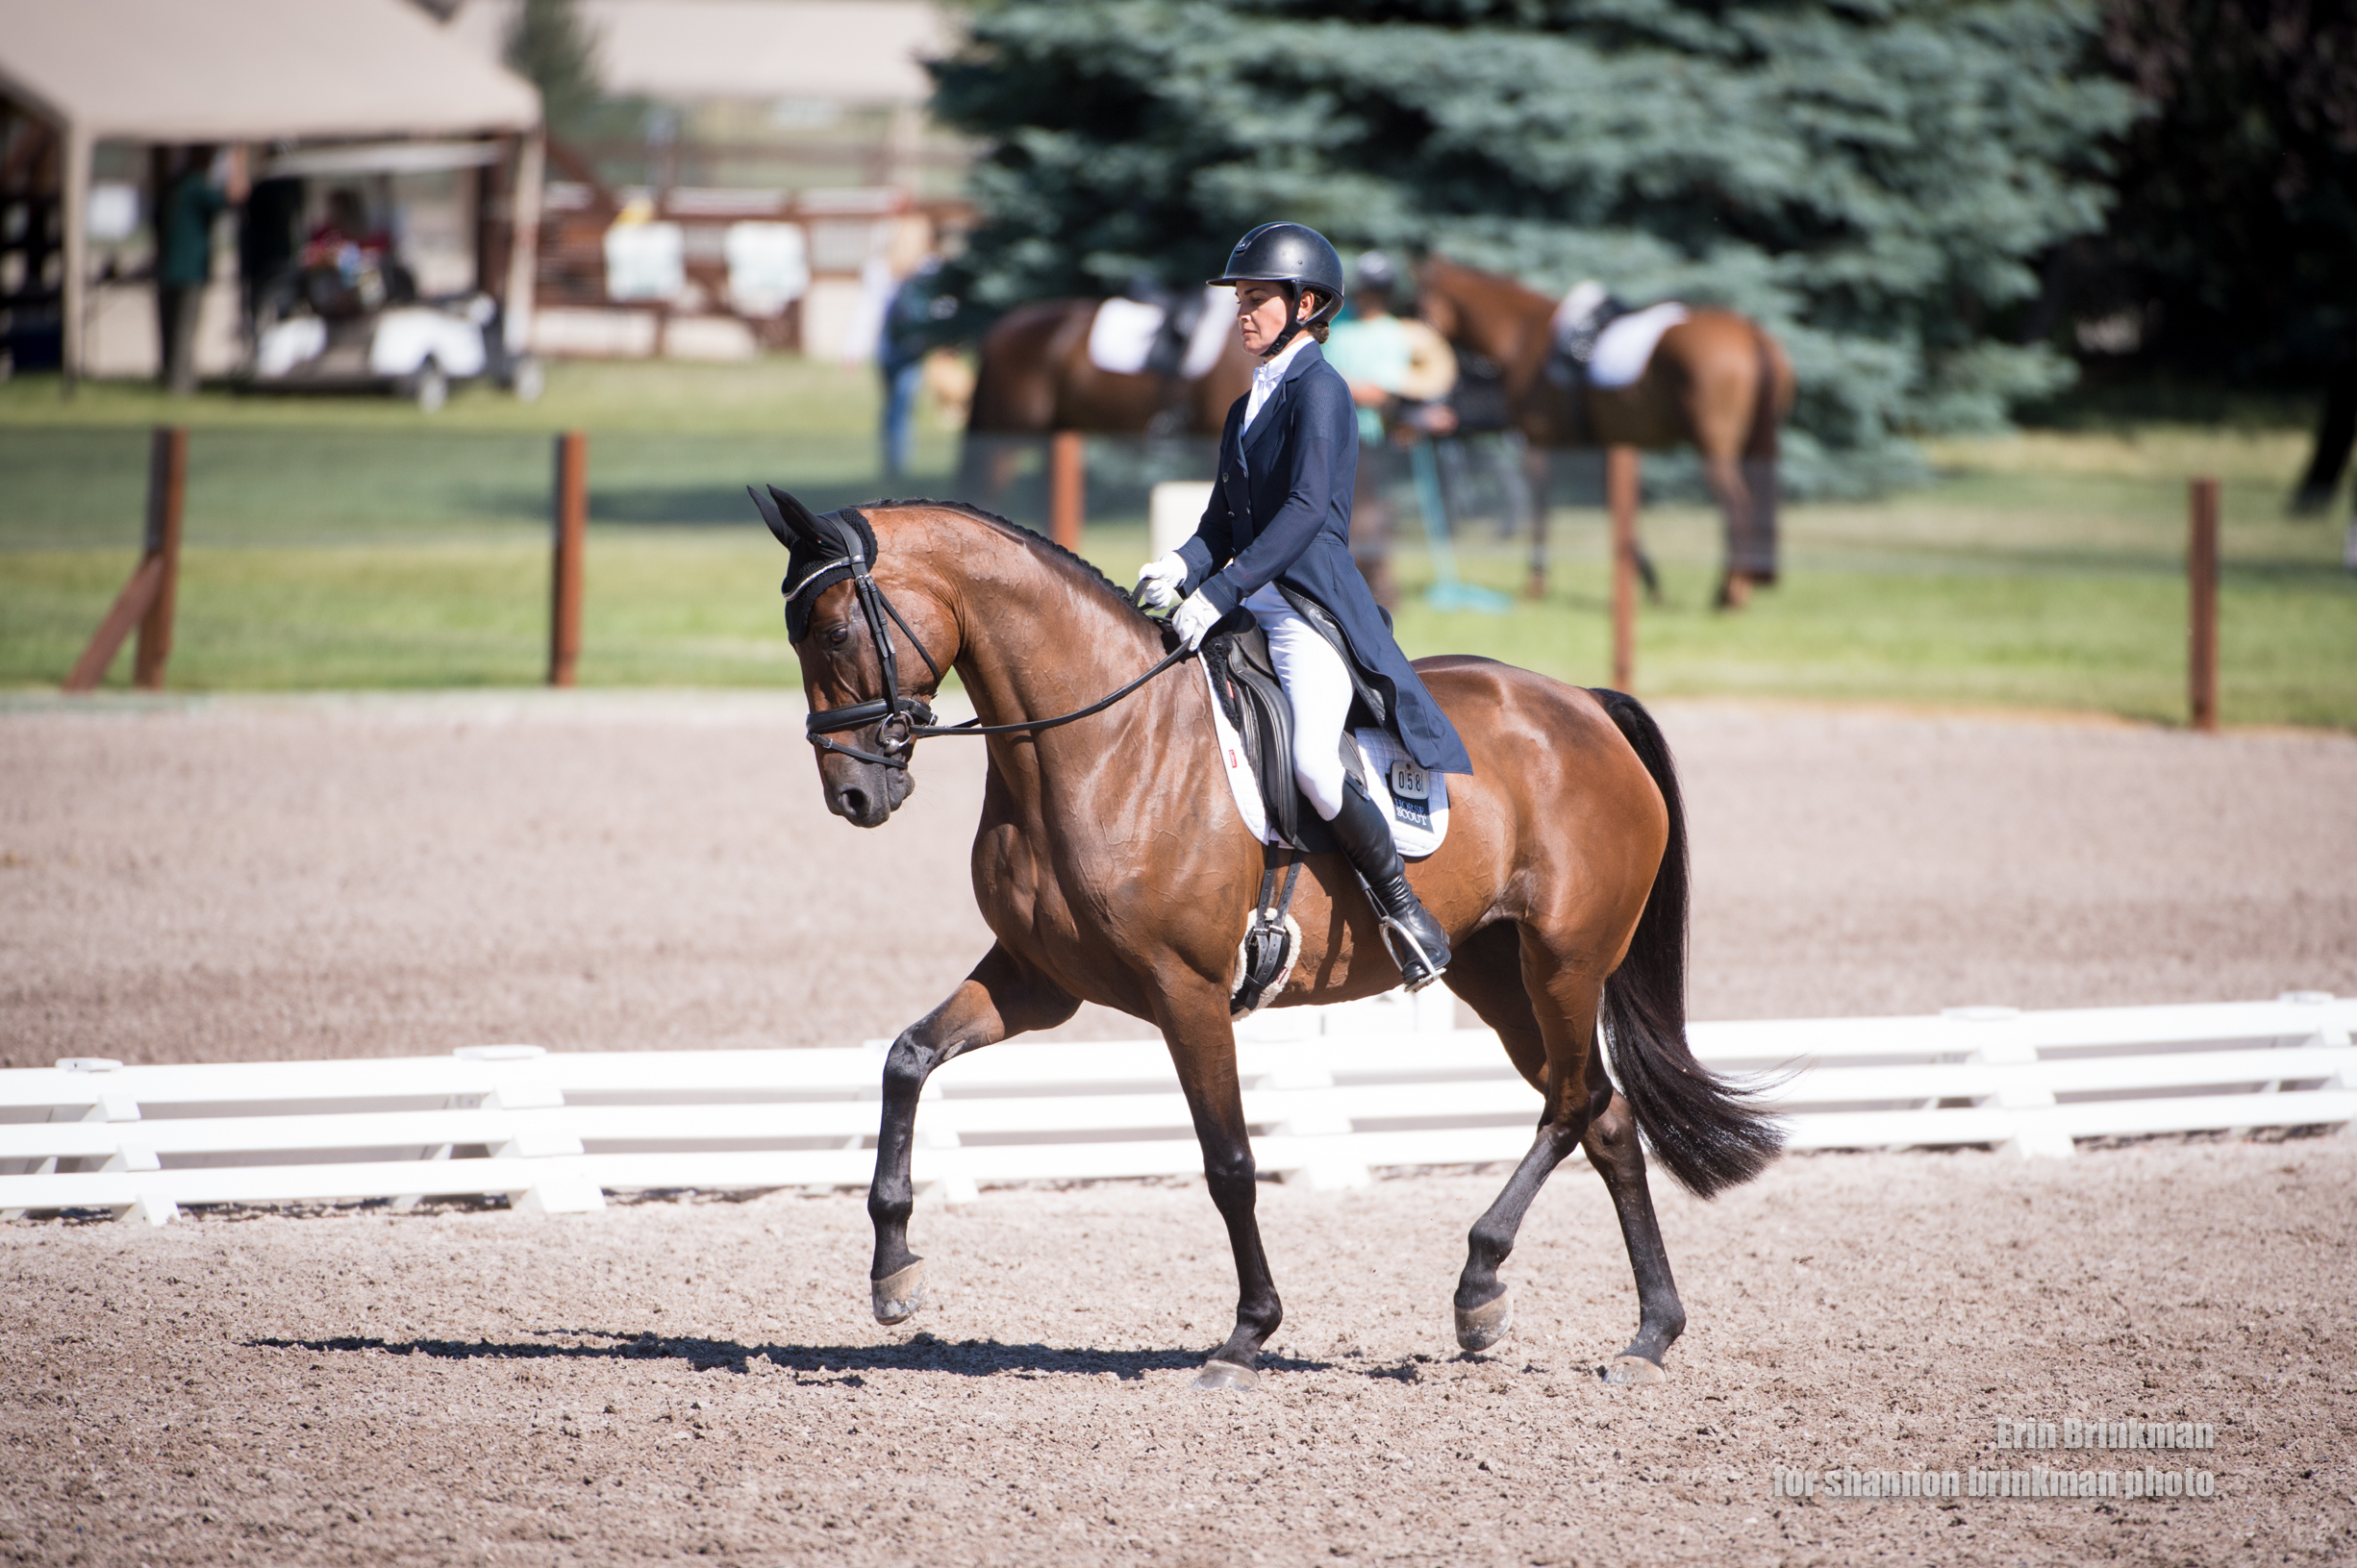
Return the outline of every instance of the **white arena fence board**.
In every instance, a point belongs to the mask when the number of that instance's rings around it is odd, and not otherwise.
[[[95,1208],[163,1224],[185,1206],[501,1195],[527,1211],[596,1209],[609,1190],[864,1187],[872,1173],[884,1042],[834,1050],[556,1054],[526,1045],[464,1048],[447,1058],[158,1066],[83,1060],[0,1073],[0,1213]],[[1936,1016],[1694,1024],[1695,1055],[1721,1073],[1758,1076],[1797,1149],[1992,1146],[2019,1157],[2067,1157],[2079,1137],[2357,1123],[2357,1001],[2295,992],[2272,1002],[2041,1011],[1966,1008]],[[1239,1060],[1260,1169],[1321,1187],[1364,1184],[1374,1168],[1515,1161],[1527,1150],[1540,1103],[1487,1031],[1456,1031],[1449,997],[1394,995],[1366,1004],[1268,1013],[1240,1028]],[[914,1172],[919,1184],[956,1203],[987,1183],[1196,1175],[1201,1159],[1164,1044],[1154,1041],[1003,1044],[948,1065],[927,1086],[918,1118]]]

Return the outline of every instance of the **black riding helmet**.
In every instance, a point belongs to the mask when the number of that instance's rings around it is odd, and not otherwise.
[[[1274,222],[1253,229],[1236,244],[1223,274],[1209,281],[1213,286],[1229,286],[1247,282],[1276,283],[1283,287],[1288,303],[1288,326],[1261,355],[1266,359],[1282,351],[1299,329],[1330,320],[1341,306],[1345,291],[1343,266],[1337,251],[1321,235],[1306,226],[1290,222]],[[1307,323],[1297,319],[1299,297],[1304,287],[1317,290],[1325,301]]]

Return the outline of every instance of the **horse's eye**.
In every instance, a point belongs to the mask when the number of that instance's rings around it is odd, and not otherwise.
[[[847,626],[838,626],[829,632],[827,639],[829,647],[840,647],[847,641],[849,636],[849,630]]]

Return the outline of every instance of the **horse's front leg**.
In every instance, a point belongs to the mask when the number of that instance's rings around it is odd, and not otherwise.
[[[1255,1215],[1257,1169],[1244,1120],[1228,999],[1216,986],[1198,986],[1182,998],[1167,998],[1158,1012],[1199,1140],[1209,1191],[1228,1230],[1239,1279],[1239,1299],[1235,1328],[1225,1342],[1212,1354],[1193,1386],[1199,1389],[1250,1389],[1258,1386],[1258,1355],[1282,1322],[1283,1314]]]
[[[925,1083],[936,1068],[958,1056],[1027,1031],[1053,1027],[1073,1015],[1079,1002],[996,944],[949,998],[895,1039],[886,1060],[876,1167],[867,1205],[876,1234],[870,1287],[877,1321],[890,1326],[905,1321],[922,1305],[923,1262],[908,1246],[906,1233],[914,1204],[911,1165],[916,1106]]]
[[[1531,441],[1524,449],[1522,458],[1526,481],[1531,499],[1530,515],[1531,552],[1524,595],[1532,600],[1543,599],[1546,585],[1548,516],[1552,474],[1549,449],[1539,441]]]

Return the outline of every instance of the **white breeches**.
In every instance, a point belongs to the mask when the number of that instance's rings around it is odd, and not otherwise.
[[[1273,586],[1266,586],[1243,601],[1266,632],[1272,661],[1291,703],[1293,716],[1292,763],[1296,784],[1323,820],[1332,820],[1342,808],[1346,776],[1340,755],[1340,745],[1355,691],[1341,658],[1321,633],[1293,610]]]

